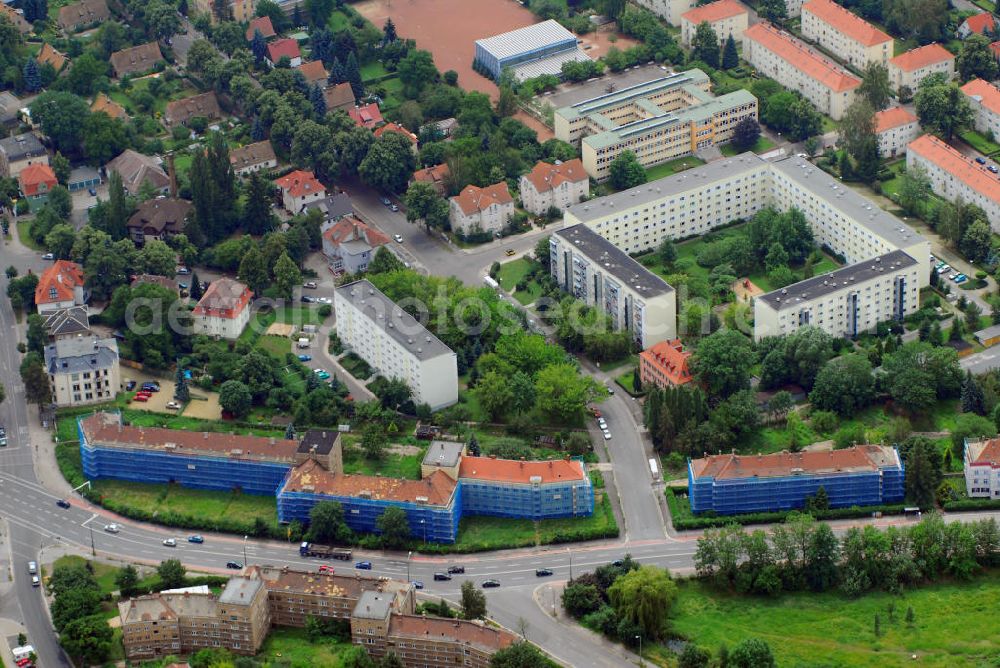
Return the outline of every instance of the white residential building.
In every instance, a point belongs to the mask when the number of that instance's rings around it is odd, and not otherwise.
[[[307,204],[325,199],[327,195],[325,186],[317,179],[312,171],[296,170],[274,181],[282,193],[282,202],[285,209],[292,214],[297,214],[303,211]]]
[[[744,31],[743,58],[757,68],[760,74],[774,79],[786,87],[798,91],[815,105],[816,109],[838,121],[854,100],[855,92],[862,81],[833,62],[810,50],[803,42],[765,22],[759,22]]]
[[[561,288],[578,299],[608,315],[615,330],[629,330],[633,339],[643,350],[659,342],[676,338],[676,292],[663,279],[648,270],[627,254],[583,224],[579,224],[555,232],[549,239],[551,274]]]
[[[906,151],[906,146],[920,135],[920,125],[917,117],[902,107],[894,107],[875,113],[875,131],[878,141],[880,155],[885,158],[891,158]]]
[[[44,349],[45,366],[48,373],[52,392],[52,402],[60,407],[75,406],[112,401],[120,388],[119,354],[117,343],[113,338],[102,339],[88,334],[75,337],[58,339]]]
[[[967,494],[971,498],[985,498],[1000,499],[1000,439],[993,439],[972,442],[966,441],[964,449],[964,472]]]
[[[933,192],[949,200],[954,201],[960,198],[966,203],[975,204],[984,210],[994,232],[1000,233],[1000,179],[983,165],[976,163],[974,159],[965,156],[936,137],[928,134],[922,136],[909,144],[907,151],[907,167],[911,168],[916,165],[920,165],[927,171]]]
[[[336,331],[344,345],[367,362],[380,376],[402,380],[410,387],[414,404],[427,403],[434,411],[456,403],[458,399],[458,380],[456,354],[414,318],[366,280],[361,280],[338,287],[335,293]]]
[[[888,70],[891,86],[897,91],[904,87],[915,93],[920,82],[926,77],[932,74],[939,73],[944,74],[949,81],[955,76],[955,56],[940,44],[934,43],[913,49],[890,59]]]
[[[759,340],[766,337],[788,335],[805,326],[815,326],[836,337],[854,338],[860,333],[874,329],[878,323],[890,320],[900,320],[918,310],[921,267],[917,259],[899,249],[771,292],[754,298],[754,339]]]
[[[875,62],[887,67],[889,59],[893,56],[893,39],[888,35],[842,6],[830,0],[810,0],[801,7],[801,26],[803,35],[857,69],[862,70],[870,63]]]
[[[961,89],[966,96],[974,114],[974,125],[976,130],[983,133],[992,133],[994,138],[1000,137],[1000,90],[995,86],[981,79],[975,79],[965,84]]]
[[[681,16],[686,12],[698,6],[697,0],[636,0],[637,4],[645,8],[650,10],[662,18],[668,23],[674,26],[680,26]]]
[[[223,277],[212,282],[207,289],[192,312],[194,333],[233,341],[238,338],[248,323],[252,312],[251,301],[253,294],[247,286],[237,281]]]
[[[695,8],[683,14],[681,18],[681,40],[684,45],[690,47],[693,42],[698,26],[704,22],[709,24],[722,44],[731,36],[738,45],[742,40],[743,32],[747,29],[749,13],[747,7],[736,0],[718,0]]]
[[[552,206],[563,212],[568,206],[578,203],[589,195],[590,180],[579,158],[554,164],[538,162],[532,170],[520,178],[519,189],[524,209],[536,215],[545,215]]]
[[[466,186],[459,195],[449,198],[449,217],[452,230],[462,235],[467,235],[483,232],[499,233],[507,226],[511,215],[515,212],[514,201],[504,180],[496,184],[482,188],[472,185]]]

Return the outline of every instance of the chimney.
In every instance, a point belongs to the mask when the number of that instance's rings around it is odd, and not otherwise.
[[[174,162],[174,156],[172,152],[167,153],[169,183],[169,192],[171,198],[177,198],[178,192],[176,173]]]

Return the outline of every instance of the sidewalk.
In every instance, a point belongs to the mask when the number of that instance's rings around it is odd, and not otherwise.
[[[55,454],[55,444],[56,432],[54,424],[51,431],[43,428],[40,423],[38,407],[33,404],[28,404],[28,420],[29,442],[31,446],[35,472],[40,485],[59,496],[66,496],[71,493],[72,488],[62,475],[59,469]]]

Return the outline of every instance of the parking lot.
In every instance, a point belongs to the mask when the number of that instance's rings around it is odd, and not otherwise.
[[[129,367],[121,366],[121,373],[122,383],[126,384],[131,380],[136,381],[137,385],[134,391],[127,394],[134,395],[135,391],[141,388],[143,382],[151,381],[159,384],[161,391],[152,393],[147,401],[143,402],[134,400],[129,404],[133,408],[172,415],[180,414],[184,416],[212,420],[221,419],[221,409],[218,399],[218,394],[213,392],[203,392],[191,386],[190,391],[192,399],[179,413],[174,409],[167,408],[167,404],[173,401],[175,386],[174,381],[157,377]]]

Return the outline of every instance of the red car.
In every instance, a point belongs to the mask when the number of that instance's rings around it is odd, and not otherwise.
[[[149,398],[149,395],[136,395],[134,398],[135,401],[140,402],[148,402]]]
[[[16,661],[18,668],[29,668],[33,665],[31,659],[27,657],[24,657]]]
[[[334,574],[334,567],[327,565],[320,565],[318,569],[318,573],[327,573]]]

